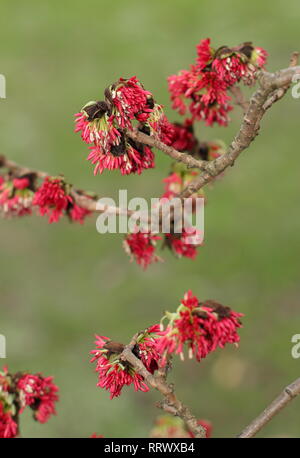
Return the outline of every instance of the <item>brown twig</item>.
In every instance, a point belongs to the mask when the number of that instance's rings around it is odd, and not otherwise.
[[[229,90],[233,96],[234,100],[237,105],[241,107],[245,114],[248,109],[249,105],[249,101],[247,100],[246,99],[240,87],[236,86],[232,86]]]
[[[96,199],[92,199],[83,194],[79,190],[72,188],[70,192],[76,204],[85,209],[91,211],[89,212],[104,213],[102,212],[113,213],[119,215],[125,215],[132,216],[135,212],[130,210],[112,206],[106,205],[100,205],[97,201],[97,197]],[[6,168],[12,172],[20,176],[28,174],[35,174],[38,178],[43,179],[50,175],[43,171],[28,168],[20,165],[15,162],[8,159],[2,154],[0,157],[0,166]]]
[[[165,212],[172,212],[173,208],[168,206],[168,202],[165,202],[165,210],[163,214],[164,203],[159,203],[160,207],[156,209],[158,216],[154,213],[149,215],[141,213],[141,212],[115,206],[111,206],[106,204],[101,204],[99,200],[100,198],[95,195],[93,198],[88,197],[86,192],[80,191],[72,186],[70,192],[70,193],[77,205],[91,212],[129,216],[133,221],[138,221],[143,224],[146,228],[151,226],[152,217],[154,217],[155,222],[161,223],[163,216],[167,219],[168,213]],[[28,174],[33,174],[40,179],[44,179],[50,175],[43,171],[37,170],[22,166],[13,161],[7,159],[4,155],[0,155],[0,168],[2,167],[6,168],[11,172],[17,176],[22,176]]]
[[[300,394],[300,378],[299,378],[286,387],[284,389],[278,397],[256,418],[246,427],[238,437],[241,438],[250,438],[256,435],[274,416],[278,413],[291,401]]]
[[[151,147],[155,147],[169,156],[173,159],[179,162],[183,162],[187,167],[192,168],[198,168],[201,170],[205,170],[208,161],[195,159],[194,157],[186,153],[180,152],[174,148],[170,146],[165,145],[164,143],[153,137],[145,134],[137,130],[132,130],[134,131],[127,130],[126,135],[136,141],[142,143]]]
[[[270,108],[273,104],[274,103],[281,99],[286,93],[290,87],[291,86],[291,82],[286,85],[274,91],[264,105],[264,109],[265,111]],[[293,52],[290,59],[290,67],[296,67],[298,64],[299,56],[299,52]]]
[[[198,424],[197,419],[190,411],[176,396],[174,392],[174,387],[166,382],[166,378],[160,374],[157,376],[150,374],[140,359],[136,357],[132,351],[139,333],[134,336],[134,337],[129,345],[126,346],[120,356],[120,358],[127,362],[144,378],[146,383],[153,388],[159,391],[164,397],[163,401],[157,403],[157,407],[158,407],[173,415],[178,416],[184,421],[187,427],[197,438],[201,438],[205,437],[206,433],[205,429],[200,425]]]

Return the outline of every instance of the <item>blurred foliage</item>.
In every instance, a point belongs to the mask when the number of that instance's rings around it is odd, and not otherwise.
[[[177,361],[171,378],[175,381],[179,397],[192,406],[198,417],[209,419],[213,424],[214,436],[234,436],[288,383],[299,376],[300,361],[291,358],[291,336],[300,332],[299,301],[300,297],[299,276],[299,123],[300,103],[289,94],[266,115],[260,135],[225,177],[208,190],[208,204],[206,208],[206,241],[196,261],[178,260],[163,252],[166,262],[143,272],[128,260],[121,247],[122,235],[100,236],[95,230],[95,217],[82,227],[63,221],[56,225],[48,225],[46,219],[35,217],[1,222],[0,234],[1,264],[1,311],[0,332],[7,337],[8,364],[12,371],[21,370],[39,371],[55,376],[61,395],[57,416],[42,426],[23,416],[22,433],[25,437],[87,437],[94,432],[109,437],[146,437],[158,412],[153,403],[158,397],[156,393],[138,394],[126,389],[120,399],[110,401],[107,393],[96,387],[96,376],[88,359],[95,332],[126,342],[138,330],[158,321],[163,311],[176,307],[185,290],[190,288],[201,298],[213,298],[245,314],[240,349],[228,348],[217,352],[201,363]],[[219,2],[188,0],[110,2],[90,0],[84,2],[27,0],[26,2],[1,0],[1,49],[0,72],[7,78],[7,99],[0,101],[1,125],[1,151],[18,162],[56,174],[62,172],[79,187],[93,190],[104,196],[117,197],[119,189],[128,188],[130,196],[143,195],[149,198],[160,194],[160,180],[168,173],[169,159],[157,152],[157,168],[137,176],[123,177],[117,172],[93,177],[91,165],[86,162],[87,148],[73,132],[73,115],[87,100],[101,98],[104,88],[119,77],[137,76],[165,107],[172,120],[179,117],[171,113],[166,80],[168,75],[188,66],[195,56],[195,47],[201,38],[211,36],[214,45],[233,45],[250,40],[270,51],[268,69],[274,70],[288,65],[290,53],[299,47],[299,1],[229,1]],[[299,402],[295,401],[263,430],[263,436],[299,436],[300,413]],[[238,106],[232,116],[232,124],[227,129],[198,127],[202,139],[222,138],[229,143],[238,126],[241,114]]]

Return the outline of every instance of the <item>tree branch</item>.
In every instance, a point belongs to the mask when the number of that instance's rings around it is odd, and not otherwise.
[[[114,213],[118,215],[125,215],[132,216],[135,212],[130,210],[112,206],[104,205],[100,205],[97,201],[97,196],[96,200],[90,198],[85,195],[79,190],[72,188],[70,193],[74,200],[76,204],[85,209],[91,212],[104,213],[102,212]],[[43,179],[50,175],[43,171],[28,168],[20,165],[15,162],[8,159],[2,154],[0,157],[0,167],[3,167],[20,176],[28,174],[35,174],[38,178]]]
[[[286,85],[274,91],[274,92],[266,102],[264,105],[264,109],[265,111],[270,108],[273,104],[274,103],[281,99],[286,93],[290,87],[291,86],[291,82]],[[298,64],[299,56],[299,52],[293,52],[290,59],[290,63],[289,67],[296,67]]]
[[[157,376],[152,375],[146,368],[140,359],[137,358],[132,351],[139,334],[138,332],[133,338],[130,344],[126,346],[120,356],[120,359],[126,361],[141,375],[142,375],[148,385],[157,390],[164,396],[164,400],[158,403],[156,406],[175,416],[179,416],[185,423],[188,429],[198,438],[204,438],[206,435],[206,431],[202,426],[198,424],[197,419],[190,411],[176,396],[174,392],[174,387],[166,382],[166,377],[161,374],[161,373]]]
[[[142,143],[151,147],[154,147],[163,152],[169,156],[173,159],[179,162],[183,162],[187,167],[192,168],[198,168],[204,171],[207,165],[208,161],[195,159],[194,157],[189,154],[178,151],[174,148],[165,144],[157,139],[151,136],[145,134],[137,130],[132,130],[134,131],[127,130],[126,135],[131,138],[135,141]]]
[[[284,389],[278,397],[256,418],[246,427],[238,437],[241,438],[250,438],[256,435],[274,416],[278,413],[291,401],[300,394],[300,378],[299,378],[286,387]]]
[[[240,87],[236,86],[232,86],[229,90],[233,97],[236,104],[241,107],[245,114],[248,109],[249,105],[249,101],[247,101]]]

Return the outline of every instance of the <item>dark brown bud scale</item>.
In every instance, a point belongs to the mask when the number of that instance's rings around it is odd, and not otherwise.
[[[101,118],[105,113],[109,111],[110,108],[106,101],[97,101],[96,103],[89,105],[88,105],[83,109],[88,116],[88,121],[92,121],[95,119]]]
[[[108,350],[109,353],[113,354],[120,354],[124,350],[125,346],[124,344],[118,342],[112,341],[110,341],[106,343],[103,348],[107,350]]]
[[[198,151],[200,158],[206,161],[208,160],[209,152],[209,148],[207,144],[208,143],[202,142],[199,145],[199,149]]]
[[[115,157],[118,157],[123,156],[126,152],[126,147],[125,136],[122,134],[120,138],[120,143],[117,145],[112,145],[110,150],[111,154]]]
[[[226,306],[224,306],[221,304],[213,300],[207,300],[204,302],[199,303],[199,306],[209,307],[213,309],[213,312],[217,314],[220,319],[225,318],[230,316],[231,312],[231,311],[230,307]]]

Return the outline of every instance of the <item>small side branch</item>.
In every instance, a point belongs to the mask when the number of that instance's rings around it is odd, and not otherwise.
[[[135,212],[130,210],[112,206],[105,205],[101,205],[97,202],[98,198],[92,199],[88,197],[80,191],[72,187],[70,193],[74,200],[76,204],[85,209],[91,212],[101,213],[106,212],[113,213],[119,215],[125,215],[132,216]],[[29,174],[33,174],[40,179],[44,179],[50,175],[43,171],[33,169],[26,167],[20,165],[15,162],[8,159],[3,155],[0,156],[0,167],[6,168],[13,173],[19,176]]]
[[[157,376],[150,374],[140,359],[137,358],[132,351],[138,335],[135,335],[130,344],[126,346],[121,355],[120,358],[127,362],[144,378],[146,383],[151,387],[159,391],[164,397],[163,401],[157,403],[157,406],[167,412],[175,416],[179,416],[185,423],[188,429],[193,433],[196,438],[204,438],[206,434],[205,428],[198,424],[197,419],[190,411],[176,396],[174,392],[174,387],[166,382],[166,378],[160,374]]]
[[[263,107],[265,111],[271,107],[272,105],[283,97],[291,86],[291,82],[286,85],[277,89],[272,93],[270,97],[266,102]],[[299,57],[299,52],[293,52],[290,59],[290,63],[289,67],[295,67],[298,65]]]
[[[238,437],[241,438],[250,438],[255,436],[269,421],[285,407],[297,396],[300,394],[300,378],[299,378],[286,387],[276,399],[256,418],[244,429]]]
[[[249,101],[247,100],[246,99],[240,87],[236,86],[232,86],[229,90],[232,95],[234,100],[236,104],[237,105],[241,107],[245,114],[249,107]]]
[[[151,147],[154,147],[163,152],[173,159],[179,162],[183,162],[187,167],[192,168],[198,168],[201,170],[205,170],[208,161],[195,159],[194,157],[189,154],[178,151],[174,148],[165,144],[157,139],[151,136],[145,134],[137,130],[131,131],[127,129],[126,135],[136,141],[142,143]]]

